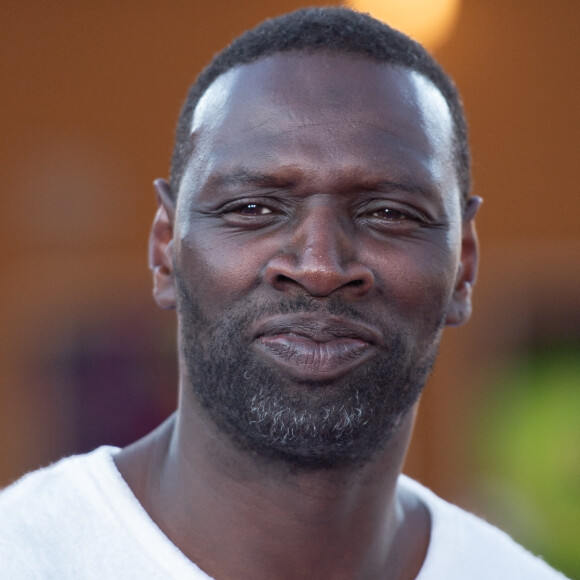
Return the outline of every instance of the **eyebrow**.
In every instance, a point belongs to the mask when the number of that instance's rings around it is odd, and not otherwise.
[[[283,177],[243,168],[239,168],[229,172],[218,173],[211,177],[209,187],[214,188],[242,185],[247,185],[257,187],[286,187],[297,182],[290,177]],[[361,179],[355,189],[371,191],[378,190],[385,192],[400,191],[430,199],[436,196],[436,188],[425,187],[416,180],[402,176],[391,179],[377,179],[369,180]]]
[[[373,183],[373,187],[378,187],[382,190],[401,190],[413,194],[428,198],[433,197],[434,191],[430,188],[423,186],[416,181],[403,178],[395,180],[379,180]]]
[[[282,184],[288,184],[289,180],[276,177],[270,174],[242,169],[229,172],[215,174],[210,180],[210,187],[230,186],[239,185],[270,186],[279,186]]]

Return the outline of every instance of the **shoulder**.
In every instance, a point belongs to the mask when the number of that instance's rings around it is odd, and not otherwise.
[[[34,513],[33,522],[38,525],[38,513],[37,508],[41,508],[41,512],[46,516],[55,515],[62,517],[62,510],[63,504],[74,503],[78,496],[88,492],[93,484],[92,472],[110,469],[113,464],[112,455],[117,452],[117,448],[104,446],[88,454],[67,457],[49,466],[27,474],[0,492],[0,513],[4,518],[17,519],[22,525],[26,524],[27,516]]]
[[[28,567],[34,567],[33,562],[44,561],[43,569],[50,569],[51,562],[56,560],[63,546],[70,542],[74,544],[79,535],[89,536],[95,529],[97,512],[95,499],[98,495],[98,478],[93,475],[112,469],[112,456],[117,450],[112,447],[102,447],[89,454],[69,457],[49,466],[30,473],[0,492],[0,560],[22,573]]]
[[[436,578],[445,578],[449,580],[464,578],[476,580],[564,580],[564,576],[547,565],[544,561],[527,551],[504,532],[475,516],[445,501],[417,482],[405,476],[399,478],[399,487],[418,498],[427,508],[431,521],[431,536],[425,561],[417,580],[432,580]]]
[[[1,577],[20,580],[43,578],[54,578],[59,580],[117,578],[141,580],[159,578],[199,579],[208,578],[175,547],[151,519],[132,492],[115,465],[114,456],[121,450],[111,447],[101,447],[90,453],[64,459],[53,465],[27,475],[0,493],[0,561],[2,565]]]

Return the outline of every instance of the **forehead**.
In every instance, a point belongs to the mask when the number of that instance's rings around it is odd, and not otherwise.
[[[292,151],[300,152],[303,162],[306,155],[315,163],[321,160],[338,159],[343,167],[349,164],[349,157],[365,158],[369,164],[385,162],[384,152],[396,166],[398,160],[415,158],[417,173],[423,169],[440,174],[444,172],[455,174],[453,160],[453,124],[447,103],[437,88],[427,79],[414,71],[398,66],[374,62],[358,56],[322,52],[313,54],[297,53],[278,54],[232,69],[215,80],[200,100],[192,117],[191,134],[195,141],[195,159],[204,159],[207,170],[213,160],[233,165],[240,157],[257,158],[262,162],[292,165]]]

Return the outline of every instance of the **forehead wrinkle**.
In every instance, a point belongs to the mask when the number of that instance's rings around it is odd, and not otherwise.
[[[360,112],[364,115],[366,111],[352,111],[356,114],[348,119],[337,117],[336,111],[327,116],[324,112],[316,115],[322,119],[306,119],[296,122],[291,111],[277,107],[277,112],[272,114],[266,119],[262,118],[256,119],[251,115],[245,116],[240,123],[239,134],[234,138],[225,121],[221,126],[212,126],[209,132],[213,138],[212,149],[206,152],[213,154],[225,144],[227,150],[228,146],[247,139],[249,132],[257,132],[257,136],[263,140],[264,154],[272,153],[270,146],[283,147],[287,144],[274,141],[279,137],[294,136],[299,140],[305,140],[302,146],[321,148],[339,158],[343,153],[343,136],[352,144],[353,140],[367,142],[372,136],[372,132],[363,136],[361,128],[365,126],[371,128],[375,133],[375,139],[387,139],[385,145],[394,146],[396,150],[421,151],[428,157],[432,157],[438,150],[447,152],[450,148],[445,146],[447,135],[437,134],[428,129],[428,124],[420,121],[425,130],[419,133],[405,121],[394,119],[368,118],[361,118]],[[348,134],[340,135],[338,141],[330,140],[324,137],[325,133],[332,134],[343,128],[353,128]],[[314,131],[314,136],[308,133]],[[449,156],[445,153],[444,158]]]
[[[265,186],[270,185],[274,185],[280,182],[280,178],[265,172],[259,171],[255,171],[241,167],[228,171],[223,171],[217,172],[210,176],[208,183],[209,187],[214,187],[236,185],[260,185]]]
[[[430,200],[440,194],[437,186],[432,187],[426,186],[412,176],[398,175],[387,175],[382,171],[383,175],[369,176],[368,171],[363,170],[359,167],[346,167],[336,170],[326,171],[327,175],[322,175],[315,169],[298,168],[294,166],[278,167],[273,168],[272,172],[264,171],[257,171],[239,166],[230,170],[218,171],[209,177],[207,183],[208,190],[213,190],[228,186],[247,185],[258,187],[292,188],[297,187],[301,188],[307,183],[308,189],[320,187],[320,183],[325,183],[325,188],[330,187],[336,191],[365,193],[378,192],[390,193],[398,191],[420,196]]]

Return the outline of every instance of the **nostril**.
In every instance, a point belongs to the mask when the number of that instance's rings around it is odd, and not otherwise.
[[[278,290],[287,289],[293,286],[298,285],[304,286],[308,291],[316,295],[325,295],[341,288],[364,289],[367,283],[363,278],[357,278],[341,284],[339,280],[328,280],[318,276],[312,279],[300,279],[282,274],[277,274],[273,280],[273,284]]]
[[[291,278],[287,276],[282,274],[278,274],[275,279],[276,282],[280,284],[286,284],[295,282]]]
[[[264,280],[275,289],[282,292],[291,292],[297,285],[301,287],[313,296],[327,296],[340,289],[350,292],[359,297],[371,290],[374,285],[374,276],[372,272],[366,265],[356,262],[350,262],[344,265],[339,263],[338,259],[314,260],[310,254],[303,259],[297,261],[294,254],[286,253],[274,255],[266,265],[264,272]]]
[[[355,287],[359,287],[364,285],[364,281],[360,279],[355,279],[357,280],[353,280],[347,283],[345,286]]]

